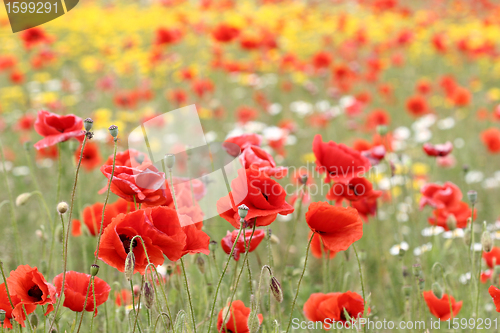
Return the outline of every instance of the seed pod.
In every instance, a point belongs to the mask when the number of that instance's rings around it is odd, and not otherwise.
[[[154,304],[154,300],[155,296],[154,289],[152,285],[149,281],[146,281],[143,288],[143,292],[145,301],[145,305],[147,309],[152,309],[152,308]]]
[[[2,309],[0,309],[0,322],[3,323],[6,317],[6,311]]]
[[[22,193],[17,197],[15,203],[17,207],[22,206],[27,203],[27,202],[32,195],[32,193]]]
[[[273,276],[271,278],[270,284],[270,288],[276,300],[280,303],[283,301],[283,293],[282,288],[278,280]]]
[[[469,191],[467,193],[468,198],[471,203],[472,204],[474,205],[477,201],[477,192],[473,190]]]
[[[442,299],[443,295],[443,291],[442,288],[438,282],[434,282],[432,285],[432,291],[435,296],[439,299]]]
[[[238,213],[240,217],[241,218],[243,219],[247,216],[249,209],[246,205],[243,204],[238,207]]]
[[[300,183],[303,185],[307,184],[308,179],[308,175],[306,174],[302,174],[299,179]]]
[[[416,277],[420,277],[421,276],[422,268],[421,270],[421,265],[419,264],[414,264],[412,267],[412,271],[414,276]]]
[[[446,223],[448,228],[450,231],[454,231],[455,230],[457,226],[457,222],[456,218],[454,214],[449,214],[451,215],[448,215]]]
[[[124,273],[127,280],[130,281],[132,280],[132,277],[134,273],[135,265],[135,256],[133,252],[129,252],[125,261]]]
[[[175,155],[171,154],[167,154],[165,157],[165,161],[167,168],[172,169],[175,163]]]
[[[100,267],[98,265],[94,264],[92,264],[91,267],[90,271],[92,276],[96,276],[98,274],[99,270]]]
[[[490,234],[488,231],[484,231],[481,238],[481,242],[483,249],[484,252],[491,252],[493,246],[493,242]]]
[[[382,136],[386,135],[388,132],[388,127],[384,125],[378,125],[376,129],[379,135],[380,134]]]
[[[112,136],[112,137],[116,139],[118,134],[118,127],[116,125],[112,125],[109,127],[109,131]]]
[[[84,127],[87,132],[91,131],[93,124],[93,120],[90,118],[86,118],[84,121]]]

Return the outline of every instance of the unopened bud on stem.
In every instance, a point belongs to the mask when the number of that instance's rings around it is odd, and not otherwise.
[[[87,132],[91,131],[93,124],[93,120],[90,118],[86,118],[84,121],[84,127]]]
[[[57,206],[57,210],[60,215],[64,214],[68,211],[69,207],[67,203],[65,202],[60,202]]]
[[[135,256],[133,252],[129,252],[125,261],[124,273],[127,280],[130,281],[132,280],[132,277],[134,273],[135,265]]]

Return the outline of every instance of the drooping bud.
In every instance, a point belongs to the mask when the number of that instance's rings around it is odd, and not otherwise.
[[[146,281],[143,288],[143,292],[145,301],[145,305],[147,309],[152,309],[152,308],[154,304],[154,297],[155,299],[154,289],[152,285],[149,281]]]
[[[108,128],[110,133],[112,137],[116,139],[118,134],[118,127],[116,125],[112,125]]]
[[[457,222],[456,218],[454,214],[449,214],[446,222],[447,226],[450,231],[454,231],[455,230],[457,226]]]
[[[60,215],[64,214],[68,211],[69,207],[69,205],[65,202],[60,202],[57,206],[57,210]]]
[[[98,274],[99,270],[100,267],[98,265],[94,264],[92,264],[91,267],[90,271],[92,276],[96,276]]]
[[[465,243],[468,247],[471,246],[471,234],[470,229],[465,229],[464,234],[464,235],[463,239]]]
[[[477,192],[473,190],[469,191],[467,193],[468,198],[472,205],[474,205],[477,201]]]
[[[32,193],[22,193],[17,197],[15,203],[17,207],[22,206],[27,203],[27,202],[32,195]]]
[[[0,309],[0,322],[3,323],[6,317],[6,311],[2,309]]]
[[[91,131],[93,124],[93,120],[90,118],[86,118],[84,121],[84,127],[87,132]]]
[[[135,265],[135,256],[133,252],[129,252],[125,261],[124,272],[125,276],[128,281],[131,281],[134,273]]]
[[[435,296],[439,299],[442,299],[443,295],[443,291],[442,288],[438,282],[434,282],[432,285],[432,291]]]
[[[251,312],[248,318],[248,320],[247,324],[249,329],[249,333],[257,333],[259,330],[260,326],[260,322],[257,315],[253,312]]]
[[[270,288],[276,300],[280,303],[283,301],[283,293],[282,288],[278,280],[273,276],[271,278],[270,284]]]
[[[175,155],[171,154],[167,154],[165,157],[165,161],[167,168],[172,169],[175,163]]]
[[[205,272],[205,261],[201,255],[197,256],[196,261],[197,266],[201,273],[204,274]]]
[[[244,219],[247,216],[249,209],[245,204],[243,204],[238,207],[238,213],[240,217],[240,218]]]
[[[481,238],[481,242],[483,249],[484,252],[491,252],[493,246],[493,242],[491,236],[491,235],[488,231],[484,231]]]

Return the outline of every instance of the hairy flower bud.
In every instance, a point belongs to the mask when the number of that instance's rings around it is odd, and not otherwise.
[[[257,315],[253,312],[251,312],[248,318],[248,322],[247,323],[249,330],[250,333],[257,333],[259,330],[260,326],[260,322]]]
[[[57,206],[57,210],[60,215],[64,214],[68,211],[69,207],[69,205],[65,202],[60,202]]]
[[[434,282],[432,285],[432,291],[435,296],[439,299],[442,299],[443,295],[443,291],[442,288],[438,282]]]
[[[481,238],[481,242],[483,249],[484,252],[491,252],[493,246],[493,242],[490,234],[488,231],[484,231]]]
[[[27,203],[27,202],[32,195],[32,193],[22,193],[17,197],[15,203],[17,207],[22,206]]]
[[[280,303],[283,301],[283,293],[282,288],[278,280],[273,276],[271,278],[270,284],[270,288],[276,300]]]
[[[143,291],[145,302],[144,302],[147,309],[152,309],[152,308],[154,304],[154,297],[155,299],[154,289],[151,283],[152,282],[146,281],[143,288]]]
[[[418,285],[421,292],[424,289],[425,285],[425,280],[422,278],[421,277],[418,281]]]
[[[132,280],[132,277],[134,273],[135,265],[135,256],[133,252],[129,252],[125,261],[124,273],[127,280],[130,281]]]
[[[457,226],[457,222],[456,218],[454,214],[449,214],[451,215],[448,215],[446,223],[448,228],[450,231],[454,231],[455,230]]]

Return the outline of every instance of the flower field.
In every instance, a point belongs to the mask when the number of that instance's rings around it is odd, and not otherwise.
[[[500,5],[492,0],[436,0],[420,1],[386,0],[209,0],[113,1],[82,1],[68,13],[43,25],[12,34],[7,12],[0,11],[0,204],[2,241],[0,245],[0,320],[2,332],[268,332],[500,332],[500,209],[496,203],[500,190],[500,44]]]

